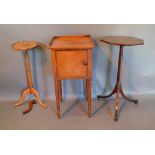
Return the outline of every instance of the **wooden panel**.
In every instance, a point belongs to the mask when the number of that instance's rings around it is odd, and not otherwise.
[[[66,78],[80,78],[85,77],[89,74],[87,73],[88,67],[87,50],[76,50],[76,51],[71,50],[69,51],[57,51],[56,54],[57,71],[57,75],[58,77],[63,79]]]

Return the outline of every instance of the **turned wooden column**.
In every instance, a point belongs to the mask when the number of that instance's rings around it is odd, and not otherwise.
[[[29,89],[33,88],[32,78],[30,65],[29,60],[28,50],[26,51],[25,52],[25,68],[27,80],[27,84],[28,88],[31,88]]]

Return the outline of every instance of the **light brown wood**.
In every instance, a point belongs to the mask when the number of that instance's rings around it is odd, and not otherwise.
[[[26,51],[25,54],[25,68],[27,80],[27,85],[30,89],[31,88],[33,87],[32,78],[30,66],[29,59],[28,51]]]
[[[87,55],[87,50],[79,50],[75,52],[76,51],[73,50],[69,51],[57,51],[56,56],[57,68],[57,72],[58,76],[60,79],[75,78],[80,77],[78,78],[86,77],[87,75],[88,64]]]
[[[104,36],[106,37],[102,37],[101,41],[112,45],[125,46],[130,46],[139,45],[143,45],[144,43],[145,42],[141,39],[135,37],[125,36]]]
[[[62,83],[60,79],[59,84],[59,102],[61,103],[63,99],[62,96]]]
[[[25,51],[35,48],[38,44],[34,41],[24,41],[20,42],[16,42],[16,43],[12,45],[12,48],[17,51]]]
[[[61,80],[70,79],[83,79],[87,80],[86,85],[87,90],[88,110],[88,115],[90,118],[91,114],[91,89],[92,69],[92,49],[94,46],[93,42],[90,36],[91,35],[81,35],[79,36],[57,36],[52,39],[49,45],[52,52],[53,71],[54,75],[55,87],[56,102],[57,108],[57,115],[59,119],[60,117],[60,104],[62,101],[62,87]]]
[[[59,85],[59,81],[57,80],[54,81],[55,85],[55,91],[56,99],[57,113],[57,117],[60,118],[60,96]]]
[[[21,94],[21,95],[18,102],[14,105],[17,106],[19,106],[23,104],[25,99],[26,99],[26,96],[30,94],[33,94],[35,96],[36,100],[41,106],[41,107],[46,108],[46,106],[41,100],[39,94],[33,87],[32,77],[31,72],[30,64],[29,60],[28,49],[31,49],[37,46],[37,43],[33,42],[18,42],[12,45],[12,46],[14,50],[20,50],[25,52],[25,67],[27,82],[27,88],[22,91]]]
[[[92,49],[94,46],[92,39],[89,38],[91,38],[90,35],[76,35],[74,36],[58,36],[52,37],[54,38],[50,41],[49,46],[49,48],[60,50],[67,49]]]
[[[91,117],[91,79],[87,79],[86,82],[87,87],[86,85],[87,88],[87,94],[88,108],[88,117]]]

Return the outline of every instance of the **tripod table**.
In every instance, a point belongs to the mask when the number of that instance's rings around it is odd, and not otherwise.
[[[118,95],[120,94],[127,100],[131,102],[135,102],[133,103],[138,104],[138,100],[131,99],[126,96],[123,91],[121,83],[121,76],[122,68],[123,52],[123,47],[127,46],[142,45],[144,44],[144,41],[141,39],[133,37],[125,36],[106,36],[101,39],[101,42],[103,42],[107,43],[111,45],[115,45],[120,47],[118,63],[118,67],[117,78],[116,84],[113,90],[110,94],[105,96],[99,95],[97,97],[98,99],[103,98],[107,98],[111,96],[116,93],[115,108],[115,119],[113,120],[117,121],[118,119]]]
[[[35,88],[33,86],[31,71],[29,59],[29,53],[28,55],[29,50],[31,50],[35,48],[35,47],[39,45],[34,41],[22,41],[20,42],[16,42],[16,43],[12,45],[12,47],[14,50],[24,52],[25,56],[24,54],[25,63],[25,67],[27,82],[27,88],[23,90],[22,89],[21,95],[18,102],[14,105],[17,106],[18,106],[22,105],[26,97],[26,95],[31,94],[33,94],[34,95],[36,100],[33,99],[33,100],[29,102],[29,108],[22,113],[25,114],[31,110],[34,103],[35,105],[36,101],[40,104],[41,107],[46,108],[46,106],[41,100],[39,94]]]

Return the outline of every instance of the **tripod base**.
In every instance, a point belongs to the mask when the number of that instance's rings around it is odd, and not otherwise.
[[[115,87],[113,90],[110,94],[105,96],[101,95],[99,95],[98,94],[97,99],[103,98],[103,99],[111,97],[113,94],[116,94],[116,98],[115,103],[116,103],[115,108],[115,116],[114,120],[117,121],[118,119],[118,101],[119,103],[118,95],[121,94],[126,100],[130,102],[135,102],[133,103],[138,104],[138,100],[129,98],[124,94],[121,84],[119,88],[117,87],[117,83]]]
[[[27,98],[25,97],[29,94],[33,94],[36,100],[40,105],[41,107],[46,108],[47,106],[42,102],[38,93],[34,88],[26,88],[28,89],[24,89],[21,93],[21,95],[18,102],[15,104],[13,105],[15,106],[19,106],[23,104],[25,99]],[[34,101],[33,99],[32,101]]]

